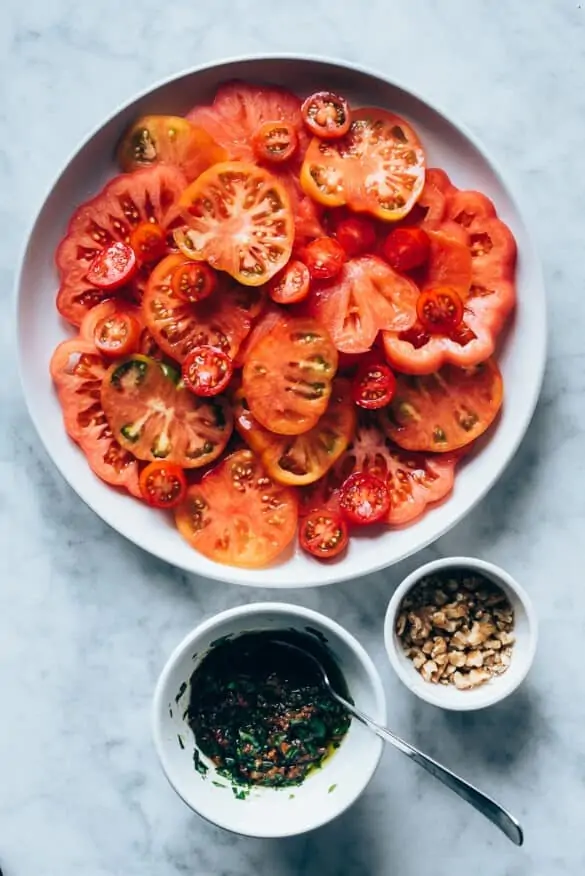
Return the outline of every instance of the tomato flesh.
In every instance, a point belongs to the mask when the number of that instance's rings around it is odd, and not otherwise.
[[[301,110],[304,122],[311,133],[324,139],[333,139],[343,136],[349,130],[351,119],[350,109],[347,100],[332,92],[322,91],[313,94],[304,101]]]
[[[176,508],[175,517],[179,531],[192,547],[213,561],[243,568],[260,568],[272,562],[294,538],[297,524],[297,500],[293,490],[272,480],[258,458],[249,450],[240,450],[223,460],[204,476],[200,483],[189,487],[185,500]]]
[[[183,301],[195,304],[210,296],[217,286],[217,280],[215,272],[206,263],[195,263],[188,261],[177,266],[172,272],[171,284],[173,291],[177,297]]]
[[[118,357],[127,355],[138,350],[140,344],[142,328],[139,322],[132,314],[120,311],[103,318],[96,324],[93,337],[96,348],[99,352],[108,357]]]
[[[393,373],[389,366],[384,363],[373,361],[360,365],[352,384],[352,393],[355,404],[364,409],[377,409],[385,406],[390,402],[394,394],[396,381]]]
[[[193,349],[187,356],[182,365],[182,376],[185,384],[194,394],[205,397],[220,394],[228,385],[233,373],[233,367],[232,362],[228,355],[218,348],[203,345]]]
[[[340,489],[339,504],[342,512],[349,522],[359,525],[365,525],[377,523],[386,517],[390,508],[390,496],[388,488],[384,480],[366,472],[355,472],[344,481]]]
[[[176,381],[176,371],[143,355],[135,355],[115,362],[104,377],[101,389],[101,400],[108,423],[117,441],[137,458],[149,462],[159,459],[176,464],[183,468],[197,468],[215,460],[223,452],[231,434],[233,422],[230,409],[224,399],[216,398],[208,401],[198,398],[186,388]]]
[[[450,335],[458,328],[462,321],[464,312],[463,304],[457,292],[448,288],[441,287],[433,289],[426,289],[421,292],[417,301],[417,313],[418,319],[424,330],[431,334],[439,334]]]
[[[140,474],[140,489],[143,497],[150,506],[158,508],[173,508],[185,499],[187,484],[183,470],[177,465],[163,461],[154,461],[146,466]]]
[[[447,364],[436,374],[417,376],[397,375],[395,395],[390,405],[381,412],[381,420],[387,435],[398,445],[408,451],[444,453],[456,450],[469,444],[485,432],[494,421],[501,407],[503,398],[503,382],[497,363],[492,359],[471,368],[458,368]]]
[[[349,539],[347,526],[341,515],[335,511],[325,508],[313,509],[301,522],[299,535],[300,545],[306,552],[319,559],[330,559],[336,557],[346,549]]]
[[[130,245],[134,251],[139,262],[144,263],[148,263],[159,260],[166,254],[167,246],[166,233],[158,223],[146,221],[141,223],[131,232],[130,239]]]
[[[386,238],[382,247],[384,257],[395,271],[404,272],[420,267],[428,261],[430,250],[430,238],[422,228],[412,227],[401,227],[391,231]]]
[[[268,288],[269,294],[272,300],[279,304],[292,304],[297,303],[305,299],[309,295],[311,277],[307,266],[302,262],[298,260],[291,260],[282,272],[274,277],[270,283]]]
[[[374,223],[366,217],[351,216],[340,221],[335,227],[335,237],[345,251],[348,257],[352,258],[369,252],[373,250],[375,246],[377,237]]]
[[[338,275],[347,259],[346,253],[342,246],[334,238],[322,237],[313,241],[306,246],[303,253],[303,258],[312,279],[319,280],[331,279]]]
[[[288,161],[295,153],[298,147],[298,138],[295,127],[287,122],[270,121],[262,124],[254,136],[253,141],[255,153],[259,160],[277,164]]]
[[[119,241],[110,244],[96,255],[90,265],[87,275],[87,280],[95,287],[108,291],[116,290],[130,281],[136,272],[137,266],[136,256],[133,249],[125,243]]]
[[[284,187],[265,169],[252,164],[237,161],[218,164],[203,173],[181,196],[180,203],[189,228],[174,233],[182,251],[194,260],[207,262],[216,269],[225,271],[243,284],[253,286],[266,283],[285,266],[291,255],[294,232],[294,220],[289,197]]]

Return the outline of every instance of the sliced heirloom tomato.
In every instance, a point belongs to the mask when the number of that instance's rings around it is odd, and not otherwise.
[[[268,171],[251,164],[240,162],[227,162],[214,166],[202,174],[181,196],[180,202],[188,227],[175,232],[175,239],[182,252],[194,260],[206,261],[215,269],[225,271],[243,284],[252,286],[264,284],[286,265],[291,255],[294,232],[294,221],[289,198],[285,189]]]
[[[416,306],[419,290],[413,281],[397,273],[382,260],[374,256],[362,256],[346,262],[338,276],[331,282],[315,290],[311,297],[311,309],[317,319],[327,328],[337,349],[344,353],[364,353],[370,349],[380,329],[399,331],[406,330],[412,326],[416,317]]]
[[[340,458],[328,475],[316,484],[302,489],[300,510],[304,515],[313,508],[324,504],[334,509],[339,509],[339,490],[343,482],[354,472],[365,472],[373,475],[386,483],[390,496],[390,507],[385,521],[391,525],[406,525],[421,516],[427,507],[444,499],[452,490],[458,456],[454,454],[431,454],[405,452],[388,439],[382,430],[379,413],[364,412],[360,417],[352,445]]]
[[[197,106],[187,114],[193,123],[207,131],[227,151],[229,159],[255,163],[257,159],[255,144],[257,135],[265,123],[285,122],[293,128],[298,140],[298,148],[289,160],[281,164],[271,164],[271,171],[286,188],[293,212],[297,237],[301,240],[318,236],[323,233],[314,204],[302,191],[299,178],[301,164],[310,138],[303,125],[300,99],[294,94],[281,88],[256,86],[241,82],[231,82],[220,86],[211,106]]]
[[[297,523],[297,500],[293,490],[272,480],[260,461],[250,450],[240,450],[229,456],[204,476],[200,483],[189,487],[185,501],[176,510],[175,518],[179,531],[189,544],[209,559],[216,562],[243,568],[260,568],[272,562],[288,546],[295,536]]]
[[[314,509],[301,519],[299,529],[299,538],[300,544],[304,551],[319,559],[331,559],[339,555],[347,548],[349,537],[346,523],[341,515],[335,509],[323,507]]]
[[[174,254],[166,257],[153,271],[143,298],[142,311],[146,323],[156,342],[165,353],[181,363],[195,346],[208,345],[219,348],[233,359],[240,345],[250,330],[253,320],[260,310],[262,300],[260,291],[239,285],[226,276],[218,276],[218,288],[206,299],[196,304],[185,301],[177,295],[173,282],[177,270],[190,262],[182,256]]]
[[[325,412],[332,390],[332,383],[337,367],[337,352],[326,330],[312,318],[290,317],[283,323],[278,325],[252,348],[244,365],[242,380],[244,393],[253,416],[266,428],[281,435],[298,435],[314,427]]]
[[[355,410],[352,402],[348,380],[336,379],[333,384],[332,392],[327,409],[313,428],[299,435],[287,436],[279,435],[264,428],[252,415],[242,389],[236,392],[233,405],[236,429],[252,450],[260,456],[270,476],[281,483],[298,486],[315,482],[328,471],[347,447],[353,436],[356,420]]]
[[[153,167],[153,168],[115,177],[96,197],[80,206],[71,219],[67,232],[56,253],[56,261],[60,282],[57,298],[57,308],[63,317],[76,326],[80,325],[86,313],[108,294],[98,289],[87,280],[88,271],[96,256],[109,245],[117,241],[128,244],[133,231],[143,222],[155,221],[166,233],[179,218],[176,205],[187,181],[179,169],[171,167]],[[140,297],[150,270],[145,265],[132,279],[129,290],[134,297]]]
[[[231,411],[223,398],[217,397],[211,400],[198,398],[181,384],[177,384],[169,370],[156,361],[145,356],[135,355],[114,363],[104,377],[101,392],[101,400],[108,423],[120,445],[140,459],[147,461],[163,460],[187,468],[198,468],[215,460],[224,450],[230,437],[233,425]]]
[[[360,109],[353,113],[349,132],[339,140],[325,141],[315,137],[308,148],[301,172],[301,183],[305,192],[320,203],[333,207],[345,204],[357,211],[368,212],[386,221],[397,221],[407,215],[422,193],[425,176],[425,159],[422,146],[415,132],[404,119],[380,109]]]
[[[86,456],[92,471],[108,484],[127,489],[133,496],[140,496],[138,464],[133,454],[122,448],[115,438],[106,418],[101,401],[101,385],[108,366],[90,340],[80,337],[60,343],[54,352],[50,364],[50,371],[62,409],[64,422],[67,433],[80,447]]]
[[[187,489],[187,482],[182,468],[175,464],[160,460],[148,464],[142,471],[140,475],[140,489],[143,497],[148,504],[157,508],[173,508],[184,500]]]
[[[493,206],[487,198],[475,192],[456,192],[449,197],[447,211],[453,218],[441,225],[440,230],[427,230],[431,238],[431,258],[425,280],[427,286],[447,286],[455,289],[464,303],[464,312],[462,324],[450,335],[420,335],[419,339],[408,333],[383,332],[383,338],[386,355],[391,364],[399,370],[414,374],[433,374],[445,364],[471,367],[489,358],[494,353],[497,337],[514,306],[516,297],[515,282],[516,243],[510,229],[492,214]]]
[[[485,432],[493,422],[501,407],[503,399],[503,381],[495,360],[490,360],[466,369],[446,365],[437,374],[421,376],[397,375],[396,392],[390,405],[381,412],[381,421],[388,436],[403,449],[414,451],[451,452],[469,444]]]
[[[128,172],[158,164],[177,166],[182,170],[189,182],[213,164],[226,160],[227,153],[205,130],[194,125],[183,117],[164,115],[151,115],[139,118],[124,135],[118,148],[118,160],[122,170]]]

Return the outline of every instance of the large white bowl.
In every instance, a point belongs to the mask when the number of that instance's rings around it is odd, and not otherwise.
[[[80,497],[116,530],[152,554],[186,570],[220,580],[267,587],[306,587],[346,579],[391,565],[426,546],[463,518],[493,485],[515,453],[531,419],[540,390],[546,355],[546,321],[544,288],[539,262],[516,202],[498,170],[474,137],[404,86],[398,86],[360,68],[324,60],[289,56],[233,60],[188,72],[151,89],[112,115],[74,154],[48,194],[31,231],[23,257],[18,284],[18,346],[23,387],[30,414],[51,458]],[[92,473],[79,449],[69,440],[62,425],[60,408],[51,384],[48,365],[55,346],[72,332],[60,319],[55,307],[57,280],[53,259],[54,251],[76,206],[93,194],[116,172],[112,148],[125,128],[137,115],[148,112],[184,113],[195,103],[209,101],[219,83],[234,78],[284,85],[302,94],[325,88],[343,92],[354,105],[381,105],[407,117],[415,125],[427,151],[429,164],[444,167],[459,187],[479,188],[493,199],[500,215],[512,228],[519,246],[517,313],[502,346],[500,361],[504,376],[506,393],[503,413],[482,449],[460,468],[452,496],[408,528],[353,539],[346,556],[325,566],[296,550],[264,570],[243,570],[215,564],[191,549],[177,532],[171,519],[104,485]]]
[[[385,696],[379,675],[371,659],[356,639],[336,622],[317,612],[298,606],[276,603],[257,603],[228,610],[212,617],[187,635],[168,659],[156,686],[152,715],[155,746],[168,781],[185,803],[206,819],[226,829],[250,836],[272,838],[296,835],[321,826],[339,815],[357,800],[369,783],[379,763],[383,747],[382,741],[354,719],[338,750],[299,786],[281,789],[255,787],[245,800],[237,799],[231,790],[229,781],[216,773],[213,763],[200,755],[208,770],[204,776],[194,769],[193,761],[196,742],[185,717],[190,695],[190,677],[215,641],[247,632],[289,630],[318,636],[321,643],[325,642],[341,671],[355,705],[384,725],[386,718]]]

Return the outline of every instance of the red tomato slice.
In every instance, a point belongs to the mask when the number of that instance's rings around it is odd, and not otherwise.
[[[375,247],[377,239],[376,228],[374,221],[364,216],[348,216],[338,221],[334,228],[334,233],[336,238],[346,252],[347,256],[351,258],[365,254],[373,251]]]
[[[184,301],[177,296],[172,284],[174,270],[186,262],[182,255],[170,255],[156,266],[149,281],[142,304],[142,311],[147,325],[157,343],[165,353],[181,363],[192,348],[203,344],[218,347],[233,359],[240,345],[250,330],[254,317],[258,314],[262,300],[259,291],[238,284],[226,277],[218,277],[218,288],[210,297],[197,304]]]
[[[460,190],[452,187],[446,201],[446,217],[452,220],[465,228],[469,227],[476,218],[489,219],[496,217],[496,211],[492,201],[480,192],[468,190]]]
[[[265,283],[287,264],[291,254],[294,232],[294,222],[289,199],[285,189],[270,172],[252,164],[237,162],[228,162],[215,165],[200,176],[182,195],[180,201],[188,227],[175,233],[175,239],[184,253],[194,260],[205,261],[218,270],[225,271],[245,285],[255,286]]]
[[[183,470],[175,464],[160,460],[148,464],[140,474],[140,489],[143,497],[148,504],[157,508],[173,508],[184,500],[187,489],[187,483]]]
[[[150,332],[145,326],[143,315],[140,309],[121,298],[109,298],[101,302],[88,311],[80,327],[80,337],[95,345],[95,331],[99,323],[110,318],[116,314],[121,313],[130,317],[139,323],[141,330],[140,337],[136,351],[152,358],[163,359],[163,353],[154,340]]]
[[[269,294],[272,300],[279,304],[294,304],[305,299],[309,295],[311,277],[307,266],[300,261],[296,260],[291,260],[281,273],[275,276],[269,285]]]
[[[448,287],[438,287],[424,289],[420,294],[417,303],[417,313],[418,319],[424,330],[430,334],[439,334],[452,336],[454,331],[459,327],[462,321],[464,312],[463,304],[457,292]]]
[[[401,447],[410,451],[437,452],[451,452],[469,444],[485,432],[493,422],[501,408],[503,396],[503,383],[500,371],[495,361],[491,359],[472,368],[462,368],[446,365],[436,374],[421,376],[397,375],[396,390],[393,400],[381,414],[381,421],[388,436]]]
[[[230,358],[220,349],[202,345],[191,350],[182,364],[182,376],[185,384],[195,395],[206,397],[220,394],[227,388],[233,373],[233,366]]]
[[[368,212],[386,221],[396,221],[407,215],[420,196],[424,185],[425,165],[424,152],[415,132],[404,119],[380,109],[373,108],[358,110],[352,113],[352,122],[348,134],[338,140],[324,141],[315,137],[307,151],[301,173],[301,183],[306,193],[327,206],[339,206],[346,203],[356,211]]]
[[[383,407],[391,401],[395,390],[395,377],[387,364],[373,360],[362,363],[359,367],[352,383],[352,394],[355,404],[364,409],[371,410]]]
[[[327,407],[337,366],[337,352],[326,330],[314,318],[290,317],[255,344],[245,362],[242,377],[242,387],[252,414],[265,428],[282,435],[296,435],[306,432],[315,426]]]
[[[154,220],[167,232],[178,219],[176,203],[187,182],[182,174],[177,168],[160,166],[116,177],[95,197],[78,208],[71,219],[67,232],[56,253],[56,261],[60,282],[57,300],[57,307],[62,316],[75,325],[80,325],[87,311],[105,297],[104,292],[96,289],[87,279],[87,272],[96,255],[109,245],[117,241],[128,243],[132,232],[140,223]],[[130,289],[134,295],[141,295],[149,271],[145,268],[134,277]]]
[[[300,521],[299,536],[300,545],[306,552],[319,559],[331,559],[342,553],[348,545],[349,537],[345,521],[337,511],[329,508],[318,508],[311,511]]]
[[[104,377],[101,388],[101,402],[112,432],[121,446],[138,458],[147,461],[163,460],[177,464],[182,468],[199,468],[217,459],[225,448],[230,437],[233,425],[231,412],[225,400],[218,396],[210,400],[199,399],[180,383],[176,382],[175,375],[160,363],[140,354],[114,362]]]
[[[112,315],[102,318],[96,325],[94,332],[94,343],[96,348],[100,353],[108,358],[117,358],[139,351],[141,339],[142,327],[138,319],[126,312],[116,311]]]
[[[242,343],[237,353],[233,359],[234,367],[239,368],[243,367],[249,356],[250,352],[263,338],[272,333],[276,326],[285,322],[287,315],[284,310],[279,308],[275,304],[269,303],[261,312],[255,320],[249,333]]]
[[[392,525],[404,525],[413,521],[422,515],[427,507],[444,499],[452,491],[456,464],[459,457],[455,454],[428,454],[407,452],[400,449],[383,434],[378,413],[362,414],[352,444],[337,462],[329,474],[314,485],[301,489],[300,513],[306,515],[314,508],[324,506],[335,510],[339,510],[339,487],[353,472],[367,472],[384,481],[387,485],[390,496],[390,507],[385,521]]]
[[[298,139],[298,147],[292,158],[281,166],[271,164],[271,171],[287,190],[294,216],[297,235],[300,239],[316,237],[323,233],[322,229],[314,229],[319,219],[310,199],[304,196],[299,181],[300,167],[310,139],[302,120],[300,98],[286,90],[273,87],[261,87],[239,82],[233,82],[220,86],[211,106],[197,106],[187,114],[193,123],[207,131],[227,152],[230,159],[248,162],[257,161],[253,137],[265,122],[281,121],[290,124]]]
[[[380,522],[386,518],[390,509],[390,495],[386,481],[366,472],[355,472],[344,481],[339,490],[339,503],[341,511],[349,522],[359,525],[368,525]]]
[[[447,245],[443,242],[434,263],[434,281],[427,275],[427,284],[445,285],[455,288],[463,299],[465,308],[463,321],[459,329],[449,337],[438,335],[424,339],[422,344],[414,344],[406,333],[383,332],[384,348],[388,359],[398,370],[414,374],[432,374],[448,363],[462,367],[471,367],[489,358],[494,353],[497,337],[515,304],[516,292],[514,279],[516,255],[516,245],[512,233],[504,223],[490,215],[491,202],[474,192],[468,193],[458,192],[456,215],[466,222],[468,216],[474,216],[467,225],[451,221],[441,227],[441,232],[429,232],[432,238],[438,234],[451,236],[451,242]],[[468,251],[467,261],[470,265],[470,284],[466,292],[461,294],[466,285],[467,269],[461,254],[461,241],[465,239]],[[459,241],[453,238],[457,230]]]
[[[66,430],[70,437],[77,442],[87,458],[91,468],[96,475],[109,484],[127,489],[133,496],[140,496],[138,464],[133,455],[122,448],[115,439],[107,421],[100,398],[101,385],[108,366],[91,342],[80,337],[61,343],[54,352],[50,364],[50,370],[61,406]]]
[[[167,236],[164,230],[157,222],[142,222],[133,230],[130,236],[130,245],[134,251],[139,262],[144,263],[150,263],[160,260],[167,252]]]
[[[321,237],[308,244],[303,251],[303,259],[313,280],[328,280],[338,275],[347,259],[346,250],[332,237]]]
[[[248,450],[240,450],[225,459],[205,475],[200,483],[190,487],[184,502],[177,508],[175,518],[180,533],[196,550],[215,562],[243,568],[260,568],[272,562],[293,541],[297,525],[297,500],[293,490],[272,480],[258,459]]]
[[[255,154],[258,160],[272,164],[280,164],[291,159],[298,147],[298,138],[295,128],[288,122],[271,121],[263,123],[255,133],[253,138]]]
[[[110,244],[96,254],[89,267],[87,274],[87,281],[103,292],[111,292],[130,282],[136,272],[137,266],[137,261],[135,253],[132,247],[122,242],[118,241]]]
[[[382,246],[382,252],[386,260],[395,271],[406,272],[425,265],[429,258],[431,245],[429,236],[422,228],[405,226],[393,229],[386,238]]]
[[[346,99],[332,92],[322,91],[311,95],[302,104],[302,114],[304,123],[312,135],[328,140],[338,138],[344,135],[349,131],[351,119],[350,109]]]
[[[316,317],[327,329],[338,350],[345,353],[362,353],[369,351],[380,329],[399,331],[407,330],[414,322],[416,317],[416,301],[420,292],[414,282],[392,270],[385,262],[374,256],[363,256],[346,262],[337,278],[312,293],[311,306]]]
[[[171,284],[174,294],[181,300],[189,303],[196,304],[207,298],[215,289],[217,285],[217,275],[210,266],[204,263],[196,263],[188,260],[175,268],[172,277]]]

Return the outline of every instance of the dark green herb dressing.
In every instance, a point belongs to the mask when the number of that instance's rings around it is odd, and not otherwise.
[[[349,697],[346,684],[337,665],[323,645],[312,636],[287,630],[275,632],[246,633],[228,641],[222,641],[206,655],[191,677],[188,721],[200,751],[212,760],[219,773],[240,784],[281,787],[299,784],[338,747],[350,725],[350,717],[330,695],[311,662],[281,645],[274,639],[288,641],[314,653],[324,665],[335,688],[345,697]]]

